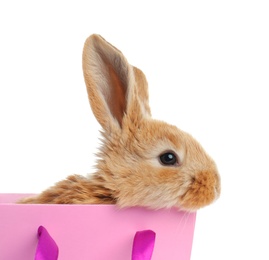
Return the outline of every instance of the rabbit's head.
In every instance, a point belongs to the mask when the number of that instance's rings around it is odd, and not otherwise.
[[[86,40],[83,53],[83,70],[89,98],[94,115],[102,127],[102,134],[103,144],[100,150],[97,166],[99,175],[106,186],[111,191],[116,202],[120,206],[145,206],[151,208],[177,207],[187,210],[196,210],[213,202],[220,195],[220,178],[215,163],[207,154],[201,146],[192,136],[172,125],[151,118],[151,114],[148,99],[148,88],[146,79],[142,71],[129,64],[121,52],[98,35],[92,35]]]

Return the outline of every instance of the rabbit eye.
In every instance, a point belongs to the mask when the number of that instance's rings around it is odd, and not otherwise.
[[[161,164],[166,165],[164,166],[178,165],[178,160],[176,154],[173,152],[167,152],[163,154],[159,157]]]

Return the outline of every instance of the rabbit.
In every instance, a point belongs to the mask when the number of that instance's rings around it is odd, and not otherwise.
[[[18,203],[49,204],[115,204],[120,207],[128,207],[139,206],[154,209],[175,207],[187,211],[195,211],[214,202],[220,196],[220,177],[215,163],[198,142],[189,134],[174,126],[158,120],[152,119],[149,105],[148,86],[146,78],[141,70],[129,64],[127,60],[119,50],[96,33],[86,39],[83,51],[83,72],[90,104],[94,115],[101,126],[102,144],[98,154],[96,172],[88,177],[77,175],[70,176],[34,197],[25,198]]]

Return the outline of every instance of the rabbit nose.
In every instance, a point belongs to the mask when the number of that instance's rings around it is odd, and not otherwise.
[[[196,210],[200,208],[210,204],[211,203],[218,197],[220,192],[219,183],[218,177],[214,171],[201,171],[194,176],[191,184],[187,191],[181,198],[181,202],[180,202],[183,208],[192,210]]]

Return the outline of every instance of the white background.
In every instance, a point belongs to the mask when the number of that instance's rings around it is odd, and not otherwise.
[[[77,173],[85,175],[94,171],[94,153],[99,144],[98,137],[99,126],[91,112],[87,99],[81,67],[81,56],[84,40],[92,33],[100,34],[124,53],[130,63],[142,69],[148,78],[150,90],[150,100],[153,116],[177,125],[197,138],[217,163],[222,177],[222,196],[216,203],[198,212],[192,255],[192,260],[249,259],[269,259],[268,242],[269,225],[268,202],[269,187],[268,183],[269,129],[268,123],[269,51],[269,9],[267,1],[228,1],[151,1],[109,1],[4,1],[0,2],[0,192],[39,192],[70,174]]]

